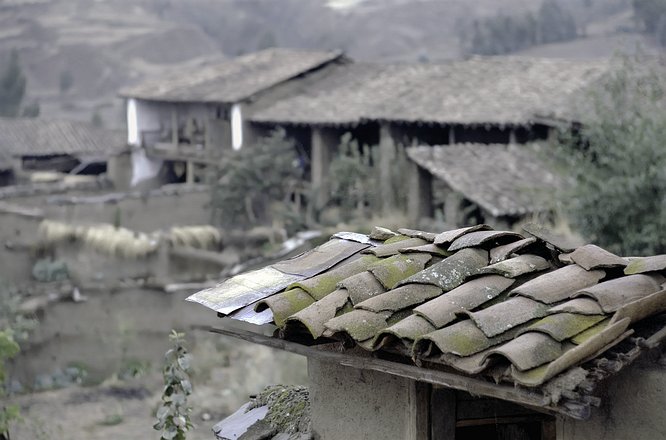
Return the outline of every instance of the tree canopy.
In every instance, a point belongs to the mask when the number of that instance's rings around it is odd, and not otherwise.
[[[584,121],[578,135],[564,137],[558,153],[574,183],[572,192],[565,195],[563,204],[573,225],[588,238],[603,246],[625,255],[666,253],[666,82],[664,66],[650,66],[649,62],[638,58],[622,57],[589,98],[595,108]]]

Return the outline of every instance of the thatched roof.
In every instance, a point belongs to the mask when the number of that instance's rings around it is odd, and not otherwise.
[[[547,201],[552,197],[553,191],[562,187],[564,179],[549,170],[537,153],[538,145],[496,145],[461,144],[456,145],[432,147],[428,146],[407,148],[407,156],[418,165],[430,172],[433,176],[446,182],[450,187],[494,216],[519,216],[548,209]]]
[[[77,155],[106,156],[126,147],[126,141],[125,134],[121,131],[110,130],[96,127],[89,123],[82,122],[36,118],[0,118],[0,153],[4,156],[43,156],[64,154]]]
[[[253,116],[252,120],[258,122],[275,122],[299,124],[357,124],[365,120],[452,124],[523,124],[531,122],[537,114],[543,116],[567,114],[570,98],[595,81],[606,69],[607,61],[576,61],[511,57],[477,57],[467,60],[441,64],[410,64],[363,66],[350,65],[346,83],[334,78],[332,85],[321,81],[312,92],[283,100]],[[366,70],[359,75],[355,69]]]
[[[179,102],[230,103],[241,101],[278,84],[318,68],[341,57],[341,52],[331,52],[311,51],[280,48],[273,48],[242,56],[213,65],[202,67],[195,71],[180,71],[165,77],[152,79],[137,85],[122,89],[119,94],[124,97],[158,101]]]

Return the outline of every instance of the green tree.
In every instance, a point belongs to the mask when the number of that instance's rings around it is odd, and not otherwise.
[[[621,57],[589,98],[594,108],[582,122],[582,128],[576,136],[564,136],[557,154],[574,183],[572,193],[566,194],[563,204],[573,225],[588,238],[603,246],[625,255],[666,253],[666,103],[666,80],[663,66],[648,66],[645,61],[637,57]]]
[[[302,167],[293,142],[286,138],[284,131],[275,131],[269,136],[261,139],[254,145],[230,152],[226,155],[220,168],[220,178],[213,188],[212,204],[217,222],[228,226],[241,225],[252,226],[267,220],[267,210],[272,202],[287,202],[287,198],[298,183],[302,181]]]
[[[666,0],[633,0],[633,8],[635,17],[643,26],[646,31],[650,33],[656,32],[660,20],[662,16],[666,16]]]
[[[22,102],[25,94],[26,86],[26,78],[21,68],[18,52],[16,50],[12,50],[9,61],[4,70],[0,75],[0,116],[5,117],[15,117],[19,115]]]
[[[372,163],[377,160],[375,147],[360,146],[357,141],[353,140],[351,134],[347,133],[342,137],[337,155],[331,163],[329,172],[331,183],[331,202],[340,207],[342,220],[349,221],[355,217],[363,217],[364,207],[379,208],[370,206],[376,199],[375,194],[377,175],[376,169],[372,167]]]
[[[188,397],[192,392],[192,385],[190,379],[191,365],[191,357],[184,345],[184,334],[172,330],[169,338],[174,346],[165,353],[165,364],[163,369],[164,387],[162,398],[162,403],[156,414],[157,422],[152,428],[161,432],[160,440],[185,440],[187,432],[193,428],[190,418],[191,408],[188,404]]]

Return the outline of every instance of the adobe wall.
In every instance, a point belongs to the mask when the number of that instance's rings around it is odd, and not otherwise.
[[[80,225],[105,223],[116,224],[131,230],[149,233],[159,229],[167,230],[174,226],[199,225],[209,224],[211,219],[209,207],[210,195],[207,187],[175,185],[150,192],[109,193],[101,194],[94,192],[62,195],[56,187],[55,195],[46,190],[25,188],[7,193],[7,197],[0,202],[0,262],[0,280],[12,284],[21,284],[30,280],[32,268],[37,258],[34,247],[38,239],[39,223],[45,219]],[[158,263],[155,256],[125,262],[70,245],[58,246],[57,257],[62,258],[81,275],[81,279],[96,279],[96,272],[104,271],[104,279],[131,278],[154,275]],[[181,274],[192,267],[184,267]]]
[[[0,281],[9,285],[18,284],[30,279],[34,260],[32,245],[34,239],[37,235],[39,225],[43,218],[37,210],[33,213],[23,213],[15,212],[11,209],[0,209]]]
[[[414,381],[374,371],[356,369],[308,358],[308,372],[313,435],[315,439],[330,440],[343,440],[354,439],[375,440],[398,439],[410,440],[415,438],[415,422],[411,407],[414,400]]]
[[[119,225],[125,228],[142,232],[150,232],[179,225],[202,225],[210,223],[211,217],[209,206],[210,194],[207,187],[198,186],[174,185],[147,192],[113,193],[95,196],[72,197],[66,196],[48,198],[43,208],[45,217],[51,220],[77,224],[109,223]]]
[[[186,332],[197,382],[214,381],[218,393],[223,393],[225,404],[220,411],[231,411],[247,401],[247,396],[260,392],[264,386],[273,383],[303,383],[305,379],[305,361],[302,357],[210,333],[206,327],[221,325],[215,313],[185,299],[191,292],[166,293],[162,291],[136,287],[113,291],[85,290],[81,292],[88,299],[84,302],[63,301],[50,304],[40,318],[40,323],[32,337],[29,345],[24,346],[16,362],[12,365],[11,377],[18,379],[23,386],[32,387],[36,378],[43,378],[74,364],[87,371],[86,383],[93,383],[103,380],[139,362],[158,372],[163,364],[164,354],[170,346],[168,335],[172,329]]]
[[[591,419],[586,421],[558,418],[557,423],[557,440],[653,440],[666,438],[666,367],[663,356],[661,362],[645,361],[628,368],[616,377],[610,379],[607,395],[602,397],[604,403],[601,408],[594,409]]]

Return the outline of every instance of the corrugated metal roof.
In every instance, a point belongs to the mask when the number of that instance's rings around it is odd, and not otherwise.
[[[137,85],[125,88],[120,91],[121,96],[149,100],[175,102],[234,103],[248,98],[262,91],[340,58],[341,52],[334,51],[328,52],[278,48],[272,48],[242,56],[213,65],[176,72],[162,78],[151,79]]]
[[[89,123],[82,122],[36,118],[0,118],[0,152],[5,155],[14,156],[37,156],[62,154],[106,156],[126,147],[126,135],[121,131],[110,130],[96,127]]]

